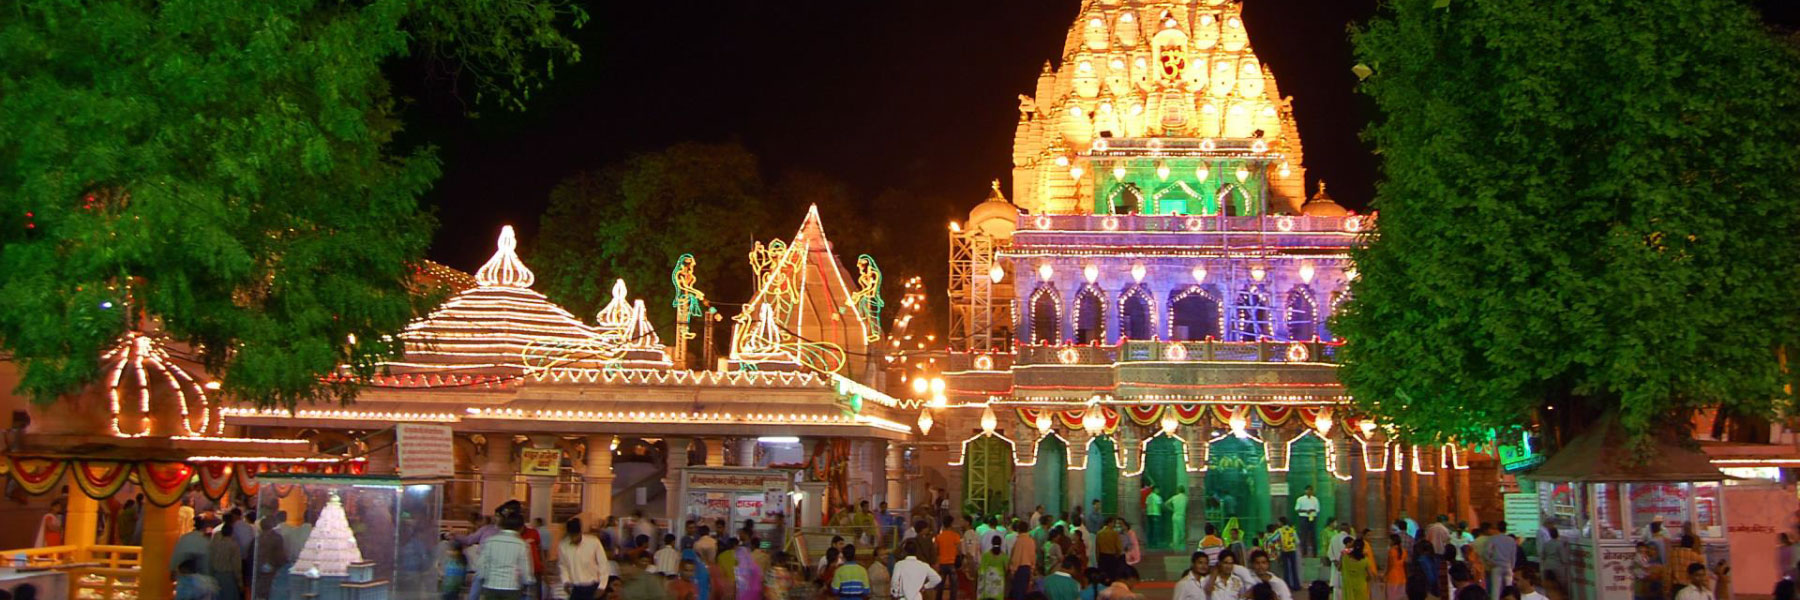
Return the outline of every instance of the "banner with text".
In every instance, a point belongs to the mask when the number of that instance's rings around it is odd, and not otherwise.
[[[452,477],[455,463],[452,433],[450,426],[404,423],[395,425],[396,454],[397,466],[400,476],[409,478]]]

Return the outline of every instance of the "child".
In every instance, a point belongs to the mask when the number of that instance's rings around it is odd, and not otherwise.
[[[467,566],[463,559],[463,549],[459,541],[451,539],[445,547],[441,563],[441,577],[439,589],[441,597],[445,600],[456,600],[461,597],[467,574]]]

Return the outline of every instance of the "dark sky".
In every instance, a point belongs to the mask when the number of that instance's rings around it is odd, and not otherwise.
[[[393,76],[399,91],[418,100],[408,114],[409,138],[439,145],[445,174],[428,196],[442,223],[430,256],[455,267],[472,270],[487,257],[498,225],[514,224],[529,241],[552,186],[563,176],[682,141],[740,141],[763,159],[766,170],[808,169],[845,181],[870,202],[880,190],[897,187],[942,200],[910,211],[923,244],[942,254],[944,224],[985,198],[989,179],[1008,176],[1018,94],[1031,92],[1042,63],[1058,56],[1080,0],[792,0],[772,1],[724,0],[705,2],[593,2],[590,25],[575,34],[586,54],[582,63],[557,69],[557,78],[520,115],[489,109],[478,119],[466,119],[459,99],[405,66]],[[1339,202],[1361,210],[1372,193],[1375,161],[1356,136],[1368,116],[1368,103],[1355,94],[1346,26],[1372,15],[1374,0],[1245,0],[1244,12],[1253,46],[1294,102],[1312,187],[1323,178]],[[1791,26],[1800,20],[1800,1],[1761,0],[1771,21]],[[798,223],[799,214],[775,216],[780,223]],[[854,234],[833,230],[834,240]]]

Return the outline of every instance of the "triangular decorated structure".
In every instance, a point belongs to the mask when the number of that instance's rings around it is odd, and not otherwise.
[[[558,379],[570,374],[595,373],[614,367],[665,367],[669,363],[653,333],[628,336],[626,330],[634,326],[630,316],[621,316],[613,305],[627,306],[622,285],[615,285],[614,304],[601,313],[601,327],[588,325],[531,287],[536,277],[517,257],[514,230],[508,225],[500,233],[495,254],[475,273],[476,287],[459,292],[398,335],[405,344],[405,357],[386,366],[396,375],[425,374],[448,377],[463,376],[553,375]]]
[[[823,230],[816,205],[811,207],[792,241],[770,262],[767,273],[761,274],[761,286],[735,321],[731,357],[733,369],[790,370],[799,368],[840,373],[854,377],[862,370],[871,331],[879,328],[879,324],[869,322],[854,305],[851,281],[836,258]]]
[[[349,524],[339,496],[332,492],[290,572],[297,575],[333,577],[347,576],[348,565],[364,561]]]

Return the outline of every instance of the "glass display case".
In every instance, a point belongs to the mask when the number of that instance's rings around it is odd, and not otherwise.
[[[255,508],[263,523],[256,544],[255,566],[247,575],[254,600],[366,600],[421,599],[436,596],[436,563],[443,489],[438,484],[374,476],[281,474],[270,473],[261,475]],[[265,553],[281,560],[264,560]]]

